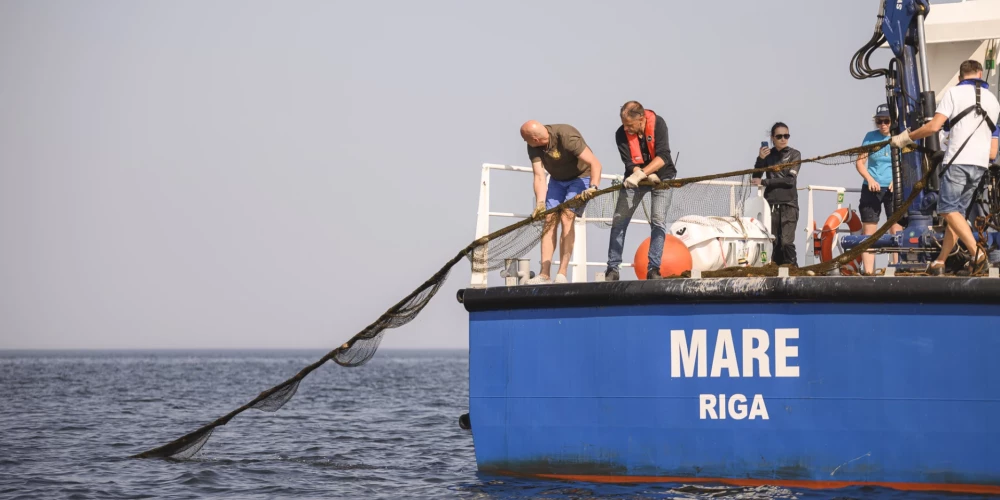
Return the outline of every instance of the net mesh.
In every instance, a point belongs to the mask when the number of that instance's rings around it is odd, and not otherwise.
[[[757,189],[749,183],[752,176],[748,175],[726,176],[700,183],[684,184],[683,189],[675,188],[671,190],[669,203],[663,214],[668,223],[673,222],[684,216],[694,215],[705,216],[728,216],[742,212],[745,201]],[[620,183],[615,182],[610,191],[589,201],[586,206],[585,217],[593,224],[610,229],[621,192]],[[650,197],[645,195],[633,217],[650,220],[653,215]]]
[[[537,245],[547,225],[555,223],[557,217],[547,217],[568,208],[577,209],[585,202],[576,198],[551,209],[502,228],[472,242],[444,264],[435,274],[341,346],[331,351],[287,380],[261,393],[251,401],[210,423],[167,444],[136,454],[132,458],[164,458],[183,459],[191,457],[205,445],[215,428],[227,424],[233,417],[251,408],[272,412],[277,411],[295,395],[302,380],[311,372],[329,360],[346,367],[362,366],[374,356],[386,330],[402,326],[414,319],[441,288],[453,267],[465,259],[469,260],[473,272],[486,272],[501,269],[507,260],[523,257]],[[821,156],[759,169],[753,169],[665,181],[648,187],[658,190],[671,190],[670,203],[660,208],[665,214],[653,214],[654,205],[646,195],[631,217],[649,220],[655,215],[663,215],[668,224],[685,216],[696,215],[707,217],[705,225],[731,224],[735,222],[722,219],[742,213],[744,203],[757,189],[751,182],[751,174],[779,171],[811,164],[830,166],[854,164],[860,155],[873,153],[888,145],[886,141]],[[911,194],[876,232],[856,247],[828,261],[805,267],[788,269],[791,276],[821,275],[853,261],[864,252],[906,214],[907,209],[935,170],[930,168],[913,190]],[[613,183],[586,202],[585,215],[591,223],[610,227],[622,190],[621,184]],[[770,264],[759,267],[733,267],[701,273],[705,277],[777,276],[778,266]],[[1000,196],[994,196],[990,201],[997,205]]]
[[[301,380],[296,380],[287,382],[280,386],[266,398],[254,404],[252,408],[268,412],[274,412],[279,409],[293,397],[297,390]]]
[[[204,430],[200,430],[190,434],[176,441],[176,448],[172,453],[166,457],[179,460],[185,460],[194,456],[207,442],[213,433],[214,427]]]

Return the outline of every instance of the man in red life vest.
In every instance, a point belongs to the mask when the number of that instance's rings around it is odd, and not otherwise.
[[[661,279],[659,271],[666,230],[666,216],[673,190],[667,189],[654,189],[650,186],[637,184],[645,179],[657,185],[663,180],[673,179],[676,175],[676,169],[670,155],[667,126],[664,119],[635,101],[629,101],[622,106],[620,113],[622,124],[616,131],[616,141],[625,169],[624,185],[619,195],[611,227],[607,269],[604,278],[611,282],[619,279],[619,271],[627,228],[634,212],[641,202],[646,193],[650,193],[651,201],[650,225],[651,229],[651,241],[649,246],[647,279]]]

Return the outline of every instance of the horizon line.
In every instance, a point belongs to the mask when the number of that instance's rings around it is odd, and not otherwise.
[[[238,347],[107,347],[20,347],[11,348],[0,347],[0,352],[17,352],[40,351],[48,352],[69,351],[157,351],[161,352],[172,351],[216,351],[220,352],[249,351],[268,351],[272,352],[283,351],[317,351],[328,352],[333,349],[327,348],[299,347],[248,347],[244,348]],[[468,347],[381,347],[375,352],[392,351],[468,351]]]

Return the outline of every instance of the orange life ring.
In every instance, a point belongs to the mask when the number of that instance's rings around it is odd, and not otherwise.
[[[837,231],[842,224],[847,224],[852,235],[857,235],[862,234],[863,223],[856,212],[847,208],[840,208],[831,214],[826,221],[821,232],[821,262],[826,262],[833,259],[833,247],[836,240]],[[842,274],[852,275],[860,272],[861,266],[861,259],[860,255],[857,259],[841,267]]]

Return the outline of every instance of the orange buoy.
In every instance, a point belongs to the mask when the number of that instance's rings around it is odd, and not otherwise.
[[[661,260],[660,275],[664,277],[673,276],[692,269],[692,259],[689,249],[678,237],[666,233]],[[633,259],[633,268],[638,279],[645,280],[648,268],[648,255],[651,238],[647,237],[639,246]]]
[[[833,259],[832,251],[834,243],[837,239],[836,234],[839,228],[843,224],[847,224],[849,229],[853,235],[861,234],[863,226],[858,214],[854,211],[847,208],[840,208],[832,213],[827,219],[821,232],[821,253],[820,251],[821,262],[827,262]],[[861,266],[861,256],[845,265],[840,268],[842,274],[849,275],[859,274]]]

